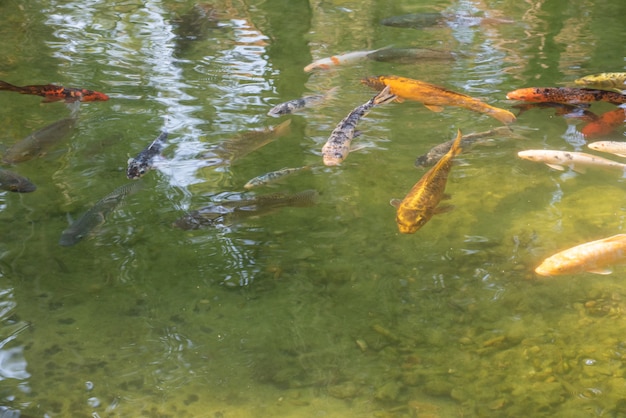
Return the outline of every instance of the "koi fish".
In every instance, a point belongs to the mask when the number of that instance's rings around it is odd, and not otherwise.
[[[39,85],[15,86],[0,80],[0,90],[5,90],[17,92],[21,94],[25,94],[36,95],[44,97],[43,102],[54,102],[63,100],[66,104],[78,101],[82,102],[103,101],[109,100],[109,97],[103,93],[91,90],[76,88],[59,86],[51,84],[45,85]]]
[[[374,106],[390,102],[397,97],[390,92],[390,87],[385,87],[382,91],[365,103],[357,107],[352,111],[341,121],[337,125],[322,148],[323,163],[327,166],[336,166],[346,159],[350,151],[350,144],[355,135],[355,128],[358,123]]]
[[[315,190],[307,190],[293,194],[276,193],[258,196],[252,199],[234,200],[227,201],[207,206],[189,213],[175,221],[172,225],[178,228],[186,230],[191,230],[198,229],[205,226],[216,226],[228,222],[236,221],[251,217],[264,215],[275,211],[284,207],[307,207],[312,206],[316,203],[319,193]]]
[[[368,59],[380,62],[390,62],[404,64],[411,64],[422,61],[428,61],[443,60],[450,61],[456,59],[456,54],[451,52],[424,48],[385,48],[373,52],[367,55]]]
[[[587,144],[588,148],[598,151],[603,152],[609,153],[626,158],[626,142],[618,141],[598,141],[591,143]]]
[[[276,117],[297,112],[307,108],[319,105],[334,95],[338,88],[334,87],[324,94],[312,95],[288,101],[277,105],[270,110],[267,115],[272,117]]]
[[[618,127],[623,124],[626,119],[626,109],[619,107],[619,108],[603,113],[597,120],[590,122],[581,128],[581,133],[587,138],[593,138],[607,135],[614,131]]]
[[[250,189],[255,187],[264,186],[277,181],[285,177],[301,171],[306,170],[312,168],[309,166],[302,166],[304,167],[288,168],[284,168],[280,170],[270,172],[256,177],[248,181],[243,187],[246,189]]]
[[[624,164],[597,156],[581,152],[575,152],[555,150],[527,150],[518,152],[518,156],[523,159],[538,162],[542,162],[554,169],[562,171],[567,167],[578,173],[585,173],[588,167],[595,167],[600,168],[615,169],[623,171],[626,170],[626,164]]]
[[[397,208],[396,221],[400,233],[410,234],[414,233],[430,220],[434,215],[449,211],[454,207],[450,206],[438,206],[440,202],[444,197],[444,193],[449,173],[452,167],[453,158],[457,155],[462,152],[461,144],[462,138],[461,131],[459,130],[451,148],[437,163],[435,166],[428,170],[416,184],[412,188],[402,201],[398,199],[393,199],[390,203]]]
[[[164,130],[156,139],[135,157],[128,160],[127,178],[132,179],[137,179],[144,175],[152,166],[155,158],[161,153],[165,146],[168,135],[168,132]]]
[[[453,147],[454,139],[435,146],[427,153],[421,156],[417,157],[414,163],[416,167],[427,167],[432,166],[438,161]],[[469,134],[463,135],[461,142],[461,148],[467,150],[478,141],[483,138],[504,136],[508,137],[513,136],[512,130],[507,126],[503,126],[483,132]]]
[[[37,156],[41,155],[44,151],[60,141],[68,135],[74,126],[76,121],[74,118],[65,118],[50,124],[41,129],[37,130],[18,142],[12,145],[6,152],[2,159],[3,163],[14,164],[27,161]]]
[[[620,264],[624,263],[626,259],[626,234],[619,234],[606,238],[589,242],[564,250],[553,255],[544,260],[535,270],[538,275],[545,276],[549,276],[587,272],[598,274],[608,274],[612,273],[611,265]]]
[[[421,81],[403,77],[395,76],[377,76],[363,79],[360,82],[376,89],[381,89],[386,86],[391,87],[391,92],[400,98],[414,100],[423,103],[426,107],[432,111],[438,112],[443,110],[443,106],[453,106],[465,108],[473,111],[486,114],[495,118],[501,122],[507,124],[512,123],[517,118],[509,111],[488,105],[480,100],[460,93],[449,90],[443,87]]]
[[[432,12],[428,13],[417,13],[394,16],[381,20],[382,25],[386,26],[419,29],[423,29],[429,27],[440,27],[444,26],[459,27],[469,27],[474,26],[507,23],[513,23],[513,21],[504,19],[473,16],[466,14]]]
[[[626,72],[606,72],[608,73],[603,73],[585,76],[574,81],[576,85],[582,85],[590,87],[599,88],[611,88],[618,89],[622,90],[626,88]]]
[[[104,223],[107,216],[129,195],[136,192],[141,186],[141,182],[132,182],[119,187],[94,204],[90,209],[63,231],[60,239],[59,244],[63,246],[71,246],[76,244],[86,236],[94,229]]]
[[[243,157],[282,136],[287,135],[290,131],[290,126],[291,120],[286,120],[278,125],[261,130],[255,130],[247,132],[227,140],[208,151],[201,154],[199,158],[209,159],[218,158],[221,163],[227,162],[231,163]]]
[[[317,60],[304,67],[304,72],[310,72],[316,69],[327,70],[336,66],[351,65],[366,59],[368,55],[385,48],[379,48],[381,49],[350,52]]]
[[[0,168],[0,189],[9,191],[14,192],[22,193],[26,193],[35,191],[37,187],[27,178],[20,175],[12,171],[5,169]]]
[[[507,93],[506,98],[512,100],[518,100],[532,102],[547,102],[571,104],[582,104],[603,101],[618,105],[626,103],[626,95],[611,91],[582,88],[564,87],[529,87],[515,90]]]

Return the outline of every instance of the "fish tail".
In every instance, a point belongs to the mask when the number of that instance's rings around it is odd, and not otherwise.
[[[275,126],[273,129],[276,136],[282,136],[287,134],[291,131],[290,130],[291,119],[289,119]]]
[[[395,99],[396,97],[391,91],[389,86],[384,86],[386,87],[373,98],[373,104],[376,105],[384,104],[389,102]]]
[[[462,136],[460,128],[457,133],[457,137],[455,139],[449,152],[450,155],[454,157],[462,152],[462,144],[461,146]]]
[[[15,86],[4,81],[0,80],[0,90],[4,90],[20,92],[22,91],[22,88],[17,86]]]

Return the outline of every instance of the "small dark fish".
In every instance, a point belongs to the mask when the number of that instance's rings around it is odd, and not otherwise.
[[[223,163],[231,163],[243,157],[282,136],[287,135],[290,131],[290,126],[291,120],[286,120],[278,125],[261,130],[255,131],[250,131],[233,138],[227,140],[199,156],[208,159],[216,158],[220,159]]]
[[[373,52],[367,55],[367,58],[375,61],[384,62],[389,62],[405,64],[411,64],[422,61],[430,61],[441,60],[450,61],[456,59],[456,54],[448,51],[437,50],[422,48],[385,48]]]
[[[355,108],[342,120],[337,125],[330,135],[322,150],[323,163],[327,166],[334,166],[338,165],[346,159],[350,151],[351,142],[355,135],[355,130],[358,123],[374,106],[391,102],[397,97],[390,92],[390,87],[386,87],[365,103]]]
[[[132,179],[137,179],[144,175],[149,169],[151,169],[155,158],[161,153],[165,146],[168,135],[168,132],[164,130],[155,140],[135,157],[128,160],[127,178]]]
[[[141,182],[132,182],[119,187],[94,204],[90,209],[63,231],[60,239],[59,244],[63,246],[71,246],[76,244],[91,232],[95,228],[99,226],[105,222],[106,216],[116,208],[127,196],[136,192],[141,186]]]
[[[0,189],[15,192],[23,193],[32,192],[36,190],[36,186],[28,179],[12,171],[0,168]]]
[[[307,108],[319,105],[328,99],[332,97],[337,90],[336,86],[324,94],[312,95],[288,101],[277,105],[270,110],[267,115],[269,116],[276,117],[297,112]]]
[[[46,126],[39,130],[34,132],[25,138],[18,142],[8,149],[3,158],[4,163],[13,164],[26,161],[42,154],[45,150],[66,137],[74,126],[76,121],[74,118],[66,118]]]
[[[175,227],[186,230],[198,229],[202,227],[220,225],[226,222],[232,222],[247,218],[264,215],[275,211],[284,207],[309,207],[315,204],[319,195],[318,191],[310,189],[290,195],[283,193],[276,193],[258,196],[251,199],[225,201],[210,205],[190,212],[173,223]]]
[[[429,167],[435,165],[452,147],[454,140],[450,140],[435,146],[427,153],[418,157],[415,161],[415,167]],[[497,136],[510,137],[513,133],[511,129],[506,126],[502,126],[488,131],[463,135],[461,141],[461,148],[465,150],[469,149],[476,141],[485,138]]]
[[[256,177],[248,181],[243,187],[246,189],[250,189],[255,187],[264,186],[277,181],[295,173],[305,170],[310,169],[310,166],[301,166],[303,167],[288,168],[284,168],[279,170],[266,173],[262,175]]]
[[[21,94],[25,94],[36,95],[44,97],[43,102],[54,102],[64,100],[67,104],[78,101],[82,102],[103,101],[109,100],[109,97],[103,93],[91,90],[53,85],[54,84],[42,85],[15,86],[0,80],[0,90],[4,90],[17,92]]]

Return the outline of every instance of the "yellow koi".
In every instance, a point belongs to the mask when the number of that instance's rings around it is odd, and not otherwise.
[[[620,264],[626,262],[626,234],[619,234],[606,238],[589,242],[564,250],[553,255],[544,260],[535,270],[538,275],[545,276],[549,276],[587,272],[599,274],[609,274],[613,271],[610,266],[616,264]]]
[[[416,183],[402,201],[395,199],[389,202],[397,208],[396,221],[400,232],[408,234],[414,233],[419,229],[436,214],[446,212],[452,209],[452,206],[438,206],[440,202],[444,197],[444,193],[447,181],[448,175],[452,167],[453,158],[462,151],[461,145],[462,137],[460,129],[452,146],[448,152]]]
[[[580,85],[599,88],[613,88],[622,90],[626,88],[626,72],[608,72],[599,74],[589,75],[575,80],[575,84]]]

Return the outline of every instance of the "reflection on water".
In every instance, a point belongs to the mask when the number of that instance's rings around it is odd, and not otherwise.
[[[601,173],[562,173],[518,160],[517,151],[534,148],[583,149],[582,128],[588,121],[541,108],[520,112],[511,138],[496,138],[461,154],[447,185],[454,211],[436,216],[416,236],[398,236],[389,199],[401,197],[425,172],[413,166],[416,157],[451,138],[458,127],[465,133],[488,131],[499,125],[488,117],[450,108],[436,114],[416,103],[398,103],[373,111],[360,123],[359,149],[340,167],[321,167],[320,149],[337,122],[372,95],[358,80],[378,74],[397,74],[451,87],[507,110],[506,91],[534,85],[559,86],[587,73],[622,70],[623,3],[600,0],[558,7],[550,2],[462,2],[304,1],[127,1],[119,3],[41,0],[16,7],[14,0],[0,4],[6,47],[0,53],[0,78],[20,85],[52,82],[104,91],[112,100],[81,105],[72,134],[58,147],[19,165],[20,173],[32,179],[39,189],[26,195],[0,193],[0,416],[22,410],[23,416],[176,417],[227,416],[443,416],[623,416],[625,290],[617,275],[602,277],[588,275],[536,280],[532,269],[556,249],[624,229],[623,179]],[[237,224],[182,232],[171,225],[187,212],[243,193],[247,179],[288,167],[316,168],[267,187],[267,193],[319,189],[320,203],[305,210],[288,207],[267,216],[251,216]],[[114,209],[90,237],[68,248],[57,245],[69,213],[78,216],[125,182],[126,163],[165,127],[172,140],[154,169],[143,177],[143,191]],[[1,94],[6,146],[71,113],[61,103],[41,105],[31,97]],[[390,45],[399,48],[428,48],[456,54],[456,59],[406,63],[369,60],[307,75],[301,68],[318,58]],[[424,30],[379,26],[384,17],[434,12],[495,17],[514,21],[486,26],[455,24]],[[323,106],[276,121],[265,116],[273,104],[337,88],[334,99]],[[250,132],[262,132],[279,123],[289,124],[290,133],[244,152],[229,146]],[[615,109],[607,103],[592,105],[588,111],[600,115]],[[201,157],[219,149],[237,156],[215,155],[216,165]],[[623,122],[610,135],[623,136]]]

